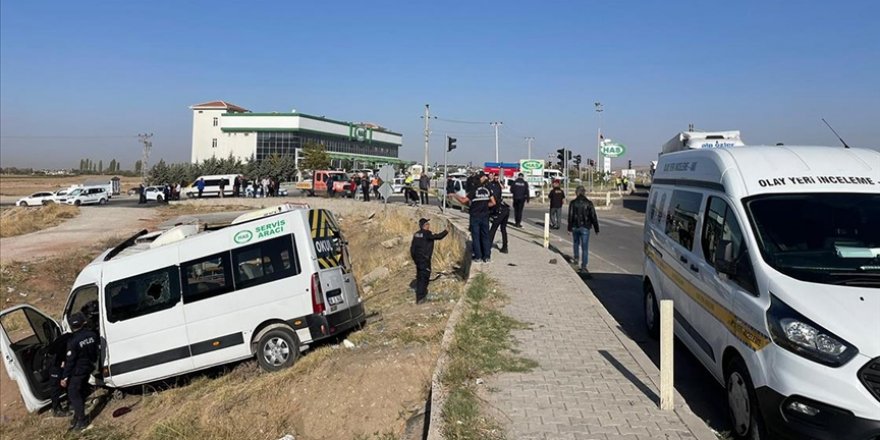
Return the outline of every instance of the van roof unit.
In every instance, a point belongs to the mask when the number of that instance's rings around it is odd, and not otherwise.
[[[676,135],[662,146],[661,150],[661,154],[669,153],[691,149],[714,148],[726,148],[740,146],[744,146],[739,130],[733,130],[729,131],[694,131],[682,132]]]

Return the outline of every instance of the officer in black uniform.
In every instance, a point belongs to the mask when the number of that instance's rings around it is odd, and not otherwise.
[[[502,247],[499,249],[501,253],[508,253],[508,247],[507,224],[510,212],[510,207],[504,202],[502,197],[503,187],[499,180],[499,176],[495,174],[489,183],[488,186],[497,203],[490,210],[490,221],[491,225],[489,233],[490,237],[490,241],[494,244],[494,239],[499,228],[501,229],[502,237]]]
[[[64,363],[66,358],[67,344],[71,334],[65,333],[57,337],[49,344],[47,352],[48,360],[50,366],[49,373],[50,375],[52,412],[54,417],[65,417],[70,415],[69,411],[62,408],[62,397],[64,390],[61,386],[61,382]]]
[[[99,337],[93,330],[86,326],[86,317],[81,313],[77,312],[70,316],[69,323],[73,331],[67,344],[66,357],[62,374],[61,386],[67,389],[69,401],[74,412],[71,429],[76,430],[82,430],[89,426],[89,421],[86,416],[84,402],[88,385],[88,377],[94,370],[98,359],[99,345]]]
[[[524,179],[522,173],[519,173],[511,188],[511,192],[513,201],[515,224],[516,227],[522,227],[522,220],[524,205],[530,199],[528,183]]]
[[[416,305],[425,302],[427,295],[427,289],[431,272],[431,267],[434,245],[434,241],[441,240],[447,236],[449,229],[449,224],[446,231],[435,234],[430,230],[430,221],[422,217],[419,221],[419,230],[414,234],[411,246],[411,256],[416,266],[417,271],[416,286]]]

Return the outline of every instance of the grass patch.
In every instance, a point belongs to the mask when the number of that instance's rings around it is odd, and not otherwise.
[[[50,204],[34,208],[24,207],[15,207],[3,210],[0,214],[0,237],[8,237],[26,234],[59,225],[68,219],[75,217],[79,214],[79,208],[75,206],[58,204]]]
[[[476,391],[476,378],[500,372],[525,372],[537,367],[537,362],[517,355],[511,330],[526,328],[525,324],[503,314],[499,309],[506,298],[484,274],[479,274],[472,282],[465,295],[466,309],[460,321],[454,329],[454,339],[449,349],[449,364],[439,380],[450,392],[442,411],[443,435],[450,440],[491,439],[504,439],[503,430],[494,420],[482,414],[480,400]]]

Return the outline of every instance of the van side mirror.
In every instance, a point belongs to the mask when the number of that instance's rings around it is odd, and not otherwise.
[[[718,272],[732,277],[736,275],[737,271],[737,266],[733,258],[733,243],[729,240],[720,240],[715,251],[715,267]]]

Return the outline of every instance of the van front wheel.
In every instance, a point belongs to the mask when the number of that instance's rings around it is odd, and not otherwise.
[[[726,371],[725,385],[733,437],[738,440],[763,440],[767,438],[765,433],[754,387],[747,368],[742,360],[735,357],[730,363]]]
[[[293,332],[284,328],[276,328],[265,333],[259,340],[256,353],[258,363],[262,369],[271,372],[277,371],[293,365],[300,353],[298,339]]]

